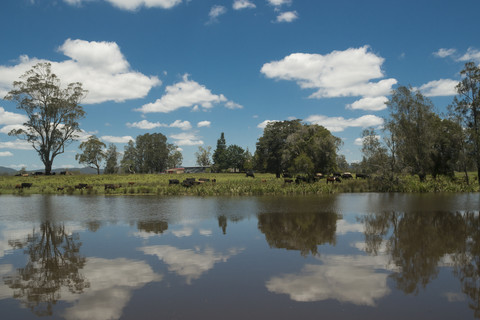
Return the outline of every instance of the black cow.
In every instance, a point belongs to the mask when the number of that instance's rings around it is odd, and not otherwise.
[[[84,189],[89,187],[88,184],[81,183],[79,184],[74,186],[76,190],[77,189]]]
[[[66,171],[62,171],[61,170],[60,175],[66,175]]]
[[[105,184],[104,187],[105,190],[114,190],[118,187],[116,185],[112,184]]]
[[[289,184],[293,182],[293,179],[288,178],[284,178],[284,183],[287,184],[288,183]]]
[[[342,182],[340,178],[336,176],[331,176],[333,177],[327,177],[326,181],[327,185],[330,181],[333,185],[333,183],[337,182],[341,183]]]
[[[353,177],[353,175],[352,174],[348,172],[344,172],[341,176],[341,178],[346,179],[352,179]]]
[[[246,173],[246,177],[250,177],[255,178],[254,173],[253,171],[249,171],[247,172]]]
[[[169,179],[169,185],[176,185],[180,183],[181,182],[177,179]]]
[[[20,183],[22,184],[18,184],[14,187],[17,189],[30,188],[32,185],[32,183]]]
[[[371,177],[367,174],[361,173],[356,173],[356,179],[360,178],[363,179],[367,179]]]

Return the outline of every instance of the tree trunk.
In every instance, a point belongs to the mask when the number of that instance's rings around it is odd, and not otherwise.
[[[52,161],[47,161],[43,164],[45,164],[45,175],[49,175],[51,174],[52,166]]]

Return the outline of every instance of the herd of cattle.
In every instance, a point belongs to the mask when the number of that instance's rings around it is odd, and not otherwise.
[[[325,179],[327,184],[332,183],[338,183],[342,182],[342,179],[346,180],[354,178],[352,174],[348,172],[340,173],[335,173],[328,176],[318,173],[314,176],[297,176],[293,179],[292,175],[287,172],[283,173],[284,183],[289,184],[295,182],[296,184],[303,183],[310,183],[319,181]],[[216,179],[200,178],[198,180],[195,178],[187,178],[182,181],[175,179],[168,179],[168,185],[180,185],[184,187],[190,187],[207,183],[216,183]],[[58,192],[68,188],[75,190],[93,189],[93,186],[85,183],[80,183],[72,187],[56,187]],[[104,184],[104,190],[114,190],[118,188],[125,187],[121,184]],[[15,189],[23,189],[32,187],[33,183],[28,183],[24,182],[15,186]],[[368,174],[358,173],[354,175],[356,179],[367,179],[371,177]],[[254,171],[248,171],[245,176],[255,178]],[[133,186],[136,182],[128,182],[128,186]],[[262,178],[262,182],[266,182],[266,180]],[[62,171],[60,174],[64,174]],[[22,176],[28,176],[27,174]]]

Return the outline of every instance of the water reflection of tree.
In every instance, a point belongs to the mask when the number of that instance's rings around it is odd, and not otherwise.
[[[335,244],[336,223],[338,218],[337,214],[332,212],[312,213],[262,213],[258,215],[258,227],[261,232],[265,234],[266,239],[270,247],[279,248],[284,248],[288,250],[299,250],[304,257],[310,253],[315,256],[318,252],[317,246],[326,243]]]
[[[15,274],[5,278],[5,282],[14,292],[14,298],[21,300],[24,305],[29,308],[38,316],[52,315],[54,306],[61,297],[61,290],[65,288],[73,293],[81,293],[89,284],[78,271],[84,267],[87,258],[80,256],[80,250],[81,243],[77,234],[70,234],[65,230],[65,226],[48,221],[40,224],[40,230],[33,230],[24,243],[17,243],[18,247],[23,247],[29,259],[24,268],[17,269]]]
[[[405,213],[391,212],[389,213],[367,215],[363,220],[365,227],[366,251],[372,254],[377,254],[381,248],[382,244],[385,244],[386,253],[390,255],[393,263],[398,267],[399,271],[391,275],[399,289],[408,294],[412,293],[417,294],[420,288],[424,288],[433,279],[438,275],[438,266],[441,259],[448,254],[455,254],[464,241],[459,235],[463,233],[464,220],[462,215],[448,212],[421,213],[411,212]],[[385,237],[386,242],[382,243]]]
[[[454,255],[454,264],[455,268],[454,273],[460,280],[463,292],[470,298],[469,307],[474,310],[474,315],[476,318],[480,318],[480,218],[478,213],[468,212],[464,214],[464,232],[458,236],[463,240],[462,245],[456,255]]]
[[[140,230],[145,231],[149,233],[161,234],[167,230],[168,228],[168,222],[160,220],[151,220],[147,221],[138,221],[137,224],[137,228]]]

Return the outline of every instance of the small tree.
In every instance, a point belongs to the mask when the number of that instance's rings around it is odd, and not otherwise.
[[[81,143],[79,147],[83,152],[81,154],[77,154],[75,158],[81,164],[87,165],[89,167],[93,168],[97,170],[97,174],[100,174],[100,165],[102,161],[106,158],[106,154],[104,150],[106,147],[105,143],[101,142],[95,135],[91,135],[87,141]]]
[[[245,150],[239,146],[237,145],[229,145],[226,151],[227,167],[234,169],[235,173],[237,170],[243,170],[243,166],[245,161]]]
[[[212,157],[213,159],[214,164],[217,170],[224,170],[228,168],[227,149],[226,141],[224,135],[222,131],[220,139],[217,140],[217,145]]]
[[[167,167],[172,168],[176,168],[180,166],[181,166],[183,160],[183,156],[182,154],[176,145],[172,144],[168,144],[169,153],[167,161]]]
[[[10,131],[8,135],[13,135],[29,142],[36,151],[45,167],[45,173],[50,175],[55,157],[64,152],[66,146],[78,137],[79,127],[78,121],[86,115],[83,109],[78,104],[87,92],[82,87],[81,83],[70,83],[64,90],[60,86],[60,79],[52,72],[50,63],[39,63],[20,77],[23,81],[15,81],[13,85],[14,89],[9,92],[4,99],[17,102],[17,108],[26,112],[28,119],[21,128]]]
[[[199,146],[197,152],[195,152],[196,162],[196,164],[203,167],[207,167],[211,165],[212,164],[211,159],[211,149],[213,149],[209,146],[208,145],[205,149],[201,146]]]
[[[106,152],[106,165],[104,171],[105,174],[112,174],[116,173],[118,160],[118,154],[117,149],[115,144],[111,143],[111,145],[110,143]]]

